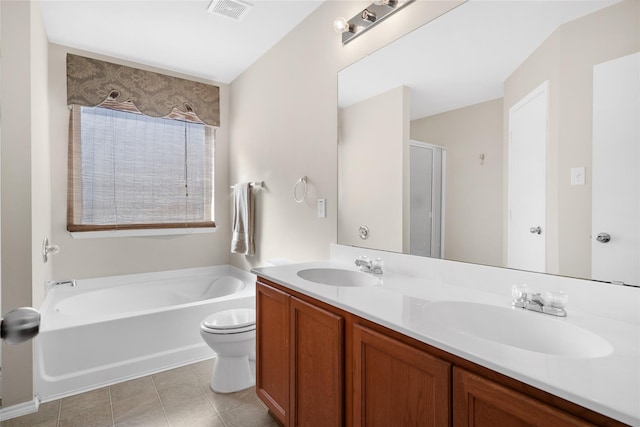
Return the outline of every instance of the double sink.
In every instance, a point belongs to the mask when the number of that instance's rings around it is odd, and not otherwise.
[[[570,323],[563,319],[507,307],[467,301],[433,301],[424,305],[424,311],[420,317],[421,325],[411,325],[422,329],[436,326],[437,328],[453,335],[485,340],[523,350],[555,356],[579,358],[596,358],[610,355],[613,351],[613,347],[607,340],[592,332]],[[308,268],[299,270],[296,275],[302,279],[323,285],[341,287],[369,287],[378,285],[382,282],[378,276],[353,270],[328,268]]]

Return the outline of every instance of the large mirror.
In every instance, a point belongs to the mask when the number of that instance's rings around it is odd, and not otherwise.
[[[637,0],[585,1],[477,1],[471,0],[339,72],[338,213],[338,243],[348,245],[582,278],[638,284],[640,272],[640,118],[640,68],[640,4]]]

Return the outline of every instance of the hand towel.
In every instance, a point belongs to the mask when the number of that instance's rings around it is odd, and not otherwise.
[[[252,191],[250,183],[241,183],[234,186],[234,201],[233,232],[231,244],[231,252],[249,255],[253,255],[255,250],[253,237],[254,219],[254,207]]]

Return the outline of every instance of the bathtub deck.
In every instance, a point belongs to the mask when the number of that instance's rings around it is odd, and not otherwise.
[[[209,383],[215,359],[205,361],[166,371],[69,397],[42,404],[38,413],[12,419],[0,423],[0,427],[44,425],[61,426],[123,426],[130,425],[155,427],[168,426],[264,427],[276,427],[277,425],[268,414],[266,408],[257,398],[253,388],[236,393],[221,395],[210,390]]]

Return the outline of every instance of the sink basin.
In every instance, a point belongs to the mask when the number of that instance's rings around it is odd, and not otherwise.
[[[558,356],[581,358],[594,358],[607,356],[614,350],[610,343],[601,337],[587,330],[571,324],[562,319],[555,318],[539,313],[526,312],[522,310],[470,302],[452,301],[432,302],[425,306],[425,312],[421,319],[437,325],[445,330],[479,338],[530,351]]]
[[[378,284],[380,280],[372,275],[357,271],[334,268],[309,268],[297,272],[298,277],[313,282],[326,285],[348,287],[358,287],[373,286]]]

